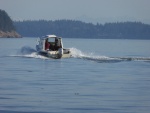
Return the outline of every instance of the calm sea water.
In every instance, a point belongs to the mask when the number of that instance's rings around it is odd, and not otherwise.
[[[35,51],[36,39],[34,38],[8,39],[1,38],[0,41],[0,113],[72,113],[150,113],[150,40],[124,40],[85,39],[70,39],[64,38],[63,40],[65,48],[71,48],[72,58],[64,59],[51,59],[37,54],[36,49]]]

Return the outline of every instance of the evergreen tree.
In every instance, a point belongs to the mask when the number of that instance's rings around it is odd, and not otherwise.
[[[5,11],[0,9],[0,30],[6,32],[7,31],[11,31],[15,30],[15,28],[13,24],[13,22],[6,12]]]
[[[38,37],[49,34],[55,34],[59,36],[71,38],[108,38],[129,39],[150,39],[150,25],[141,23],[142,22],[121,22],[111,23],[107,23],[103,25],[98,23],[95,25],[91,23],[87,23],[79,21],[71,20],[57,20],[53,21],[39,20],[30,21],[32,20],[29,20],[25,21],[16,21],[14,22],[18,32],[23,36],[30,37]]]

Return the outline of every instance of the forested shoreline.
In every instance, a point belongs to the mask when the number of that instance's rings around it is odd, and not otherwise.
[[[53,20],[46,21],[48,20],[28,20],[24,21],[14,21],[14,24],[16,28],[17,32],[19,32],[22,36],[27,37],[38,37],[49,34],[55,34],[59,36],[70,38],[90,38],[109,39],[150,39],[150,25],[139,22],[123,22],[109,23],[101,24],[97,23],[96,25],[91,23],[86,23],[81,21],[71,20],[59,20],[51,21]]]
[[[0,9],[0,37],[4,37],[2,38],[7,37],[7,38],[14,37],[18,37],[16,38],[21,37],[16,31],[15,26],[12,24],[14,24],[10,17],[9,16],[5,11]]]
[[[40,37],[44,35],[51,34],[55,34],[62,37],[73,38],[90,38],[109,39],[150,39],[150,25],[139,22],[118,22],[101,24],[99,23],[95,24],[82,22],[83,21],[71,20],[54,20],[56,21],[48,20],[32,20],[16,21],[12,21],[8,14],[3,10],[0,9],[0,37],[21,37],[21,35],[24,37]]]

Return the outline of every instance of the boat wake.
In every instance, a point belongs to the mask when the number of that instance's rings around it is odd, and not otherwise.
[[[41,55],[34,49],[30,47],[26,46],[23,47],[18,51],[17,52],[15,55],[11,55],[11,56],[16,57],[22,57],[31,58],[44,59],[49,59],[46,57]]]
[[[150,57],[112,57],[102,56],[96,55],[92,53],[86,53],[81,51],[81,50],[74,48],[70,48],[71,52],[72,59],[73,58],[82,59],[96,62],[101,63],[115,63],[125,61],[141,61],[150,62]],[[45,59],[51,59],[47,57],[40,54],[34,49],[30,47],[26,46],[22,47],[15,55],[11,55],[11,56],[16,57],[23,57],[30,58]]]
[[[92,53],[85,53],[75,48],[71,48],[72,57],[82,59],[93,61],[100,63],[115,63],[125,61],[141,61],[150,62],[150,57],[114,57],[100,56],[95,55]]]

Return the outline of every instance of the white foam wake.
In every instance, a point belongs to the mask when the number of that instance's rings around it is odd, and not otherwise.
[[[33,58],[44,59],[48,59],[48,58],[39,54],[37,53],[39,52],[35,52],[37,51],[32,48],[27,46],[25,46],[23,47],[18,51],[17,52],[16,54],[10,55],[11,56],[16,57],[20,57]]]
[[[31,58],[44,59],[49,59],[46,57],[41,55],[36,52],[33,52],[29,54],[22,54],[24,55],[19,54],[21,55],[17,55],[15,56],[22,57]]]
[[[72,57],[75,58],[83,59],[97,62],[102,63],[112,63],[124,61],[148,61],[148,62],[150,61],[150,57],[110,57],[98,55],[92,54],[94,53],[89,53],[83,52],[80,50],[76,48],[70,48]],[[11,55],[9,56],[18,57],[34,58],[41,59],[49,59],[49,58],[38,53],[37,51],[30,47],[24,46],[26,47],[22,47],[15,55]]]
[[[112,63],[124,61],[148,61],[149,62],[150,61],[150,57],[114,57],[100,56],[96,55],[92,53],[85,53],[78,49],[74,48],[69,48],[71,49],[72,57],[77,58],[89,60],[98,62],[105,63],[105,62],[108,63]]]
[[[98,56],[92,53],[85,53],[78,49],[74,48],[70,48],[71,50],[72,57],[77,58],[89,59],[102,60],[109,60],[110,59],[111,60],[115,58],[111,58],[106,56]]]

